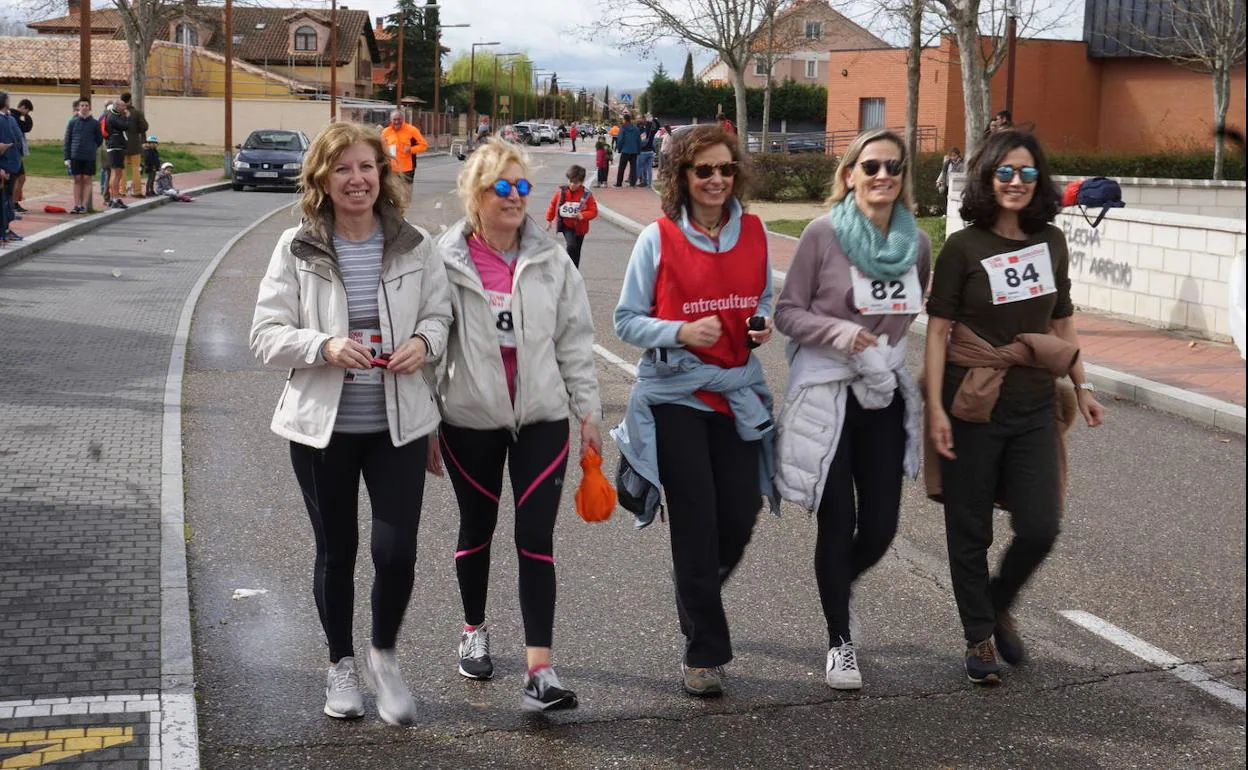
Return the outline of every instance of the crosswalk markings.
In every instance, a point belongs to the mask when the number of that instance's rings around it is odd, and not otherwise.
[[[102,750],[129,743],[134,740],[134,727],[88,727],[84,728],[62,728],[8,732],[0,732],[0,770],[10,770],[39,767],[49,763],[86,753]],[[25,750],[22,754],[3,756],[4,751],[14,749]]]

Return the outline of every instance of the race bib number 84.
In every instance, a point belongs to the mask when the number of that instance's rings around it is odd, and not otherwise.
[[[980,261],[989,278],[993,304],[1000,305],[1040,297],[1057,291],[1048,244],[1042,243],[1016,251],[996,255]]]

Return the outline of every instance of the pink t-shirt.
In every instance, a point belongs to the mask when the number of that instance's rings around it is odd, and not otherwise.
[[[491,313],[494,317],[510,397],[514,404],[516,377],[518,368],[515,332],[511,306],[514,273],[517,261],[515,252],[501,255],[479,238],[474,236],[468,239],[469,254],[483,283]]]

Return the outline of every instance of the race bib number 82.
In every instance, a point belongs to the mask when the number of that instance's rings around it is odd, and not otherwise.
[[[1057,288],[1052,268],[1050,251],[1047,243],[1041,243],[1017,251],[996,255],[980,261],[989,278],[993,305],[1006,304],[1038,297],[1056,292]]]

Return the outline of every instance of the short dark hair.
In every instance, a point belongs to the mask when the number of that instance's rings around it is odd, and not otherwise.
[[[0,109],[8,108],[9,97],[8,93],[0,90]]]
[[[721,144],[729,149],[733,161],[737,163],[737,171],[733,180],[733,198],[743,201],[749,188],[749,169],[736,138],[719,125],[713,123],[699,125],[675,139],[668,159],[664,162],[660,173],[664,184],[661,199],[661,208],[669,219],[678,222],[689,201],[688,181],[685,172],[692,167],[694,158],[705,149]],[[731,199],[725,203],[725,208],[730,204]]]
[[[91,99],[81,98],[75,101],[75,107],[85,103],[90,107]]]
[[[996,112],[996,117],[1003,118],[1007,121],[1012,122],[1012,113],[1008,110],[1004,109]]]
[[[1045,154],[1035,136],[1028,132],[1012,129],[991,133],[969,161],[960,212],[961,217],[967,224],[988,228],[993,225],[999,212],[993,185],[994,172],[1006,154],[1017,148],[1025,148],[1033,155],[1035,166],[1039,173],[1033,198],[1019,214],[1019,225],[1026,234],[1033,234],[1041,231],[1054,220],[1061,207],[1061,198],[1052,178]]]
[[[33,103],[28,99],[21,99],[18,104],[18,108],[24,108],[28,110],[33,110]]]
[[[961,152],[959,148],[955,146],[951,148],[950,152],[953,153],[961,154]]]
[[[579,165],[575,165],[570,166],[566,173],[566,177],[569,181],[578,182],[583,182],[586,177],[586,169]]]
[[[123,92],[120,96],[120,100],[129,105],[132,101],[132,94],[129,92]]]

